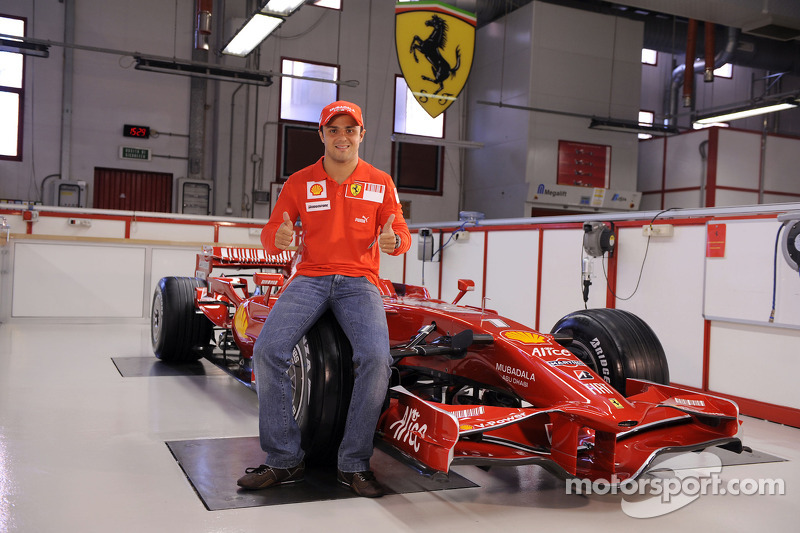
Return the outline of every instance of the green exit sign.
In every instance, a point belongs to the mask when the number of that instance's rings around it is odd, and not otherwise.
[[[149,161],[151,160],[151,153],[149,149],[140,148],[132,147],[120,146],[119,157],[122,159],[136,160]]]

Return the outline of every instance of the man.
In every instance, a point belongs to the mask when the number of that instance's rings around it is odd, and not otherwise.
[[[240,487],[251,490],[303,480],[304,465],[300,431],[292,415],[291,384],[287,373],[293,347],[327,309],[331,309],[352,346],[355,380],[343,438],[337,454],[338,480],[360,496],[379,497],[385,492],[370,470],[369,461],[373,451],[373,436],[388,387],[391,360],[386,317],[378,287],[380,252],[399,256],[410,248],[410,236],[391,177],[359,158],[358,151],[365,134],[361,108],[352,103],[338,100],[326,106],[320,114],[319,135],[325,147],[324,156],[316,163],[292,175],[284,185],[269,221],[262,230],[261,240],[268,253],[276,254],[293,247],[295,220],[300,218],[303,233],[296,272],[274,305],[255,344],[253,357],[259,403],[259,426],[261,445],[267,456],[264,464],[248,470],[237,482]]]

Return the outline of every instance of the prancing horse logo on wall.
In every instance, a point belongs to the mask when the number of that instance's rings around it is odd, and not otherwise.
[[[475,45],[476,18],[473,14],[436,1],[402,2],[396,4],[396,29],[395,36],[397,57],[405,80],[415,98],[431,117],[435,118],[447,109],[456,99],[465,85],[471,69]]]

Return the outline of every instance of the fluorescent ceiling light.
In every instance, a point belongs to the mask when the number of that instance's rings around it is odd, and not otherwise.
[[[227,54],[242,57],[246,56],[283,22],[282,18],[264,15],[257,12],[253,17],[248,20],[244,26],[239,30],[221,52]]]
[[[264,7],[261,8],[261,13],[270,14],[277,14],[287,16],[299,8],[306,0],[269,0]]]
[[[768,113],[780,111],[797,107],[797,103],[790,101],[786,101],[773,104],[763,105],[760,107],[750,107],[733,109],[725,111],[721,111],[711,115],[699,115],[693,122],[700,124],[707,124],[721,122],[726,122]]]

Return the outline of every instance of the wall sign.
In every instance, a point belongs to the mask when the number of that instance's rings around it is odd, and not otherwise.
[[[726,224],[713,224],[709,223],[707,227],[707,244],[706,257],[711,258],[720,258],[725,257],[726,233]]]
[[[447,4],[436,1],[398,2],[395,8],[395,29],[396,53],[403,77],[415,98],[430,116],[435,118],[447,109],[459,95],[466,83],[473,61],[477,20],[476,15]]]

